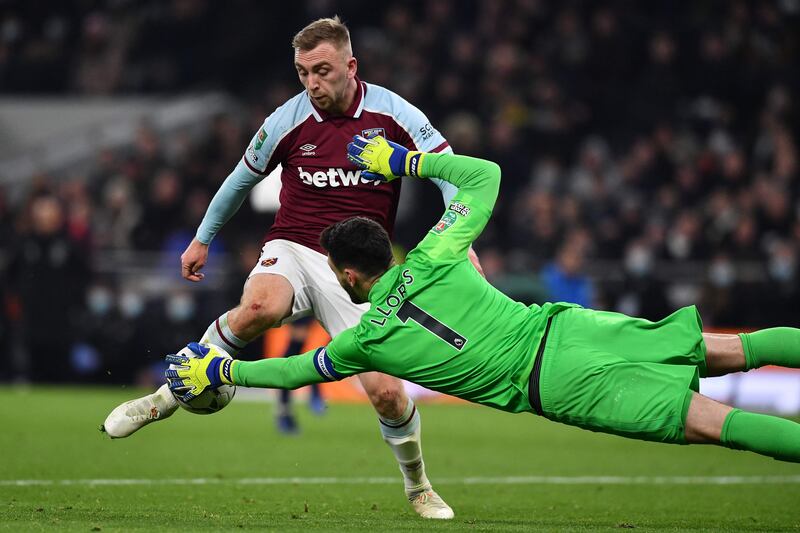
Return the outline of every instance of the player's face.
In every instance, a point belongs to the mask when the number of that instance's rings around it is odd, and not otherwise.
[[[327,261],[329,266],[336,276],[337,280],[348,295],[353,303],[359,304],[367,302],[367,298],[363,295],[359,289],[359,282],[357,277],[351,269],[338,269],[329,256],[328,255]]]
[[[295,49],[295,65],[299,78],[315,105],[321,109],[333,113],[343,113],[352,102],[355,93],[352,89],[356,71],[356,60],[352,55],[348,46],[338,50],[332,43],[323,42],[311,50],[307,51]]]

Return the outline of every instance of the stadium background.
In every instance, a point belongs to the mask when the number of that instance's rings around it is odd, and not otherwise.
[[[197,336],[221,310],[235,304],[272,218],[270,199],[245,204],[214,241],[206,282],[194,285],[179,279],[178,257],[192,236],[209,201],[267,114],[301,89],[291,62],[290,36],[310,20],[338,12],[350,26],[361,78],[394,90],[424,111],[459,153],[493,159],[503,167],[503,187],[492,222],[476,245],[489,281],[520,301],[564,300],[656,319],[682,305],[698,303],[706,327],[740,329],[798,323],[800,216],[798,173],[798,27],[800,4],[797,0],[710,2],[546,2],[542,0],[401,2],[305,1],[276,7],[268,2],[87,0],[70,2],[0,1],[0,347],[0,382],[149,383],[158,379],[161,357]],[[399,248],[413,246],[438,215],[441,200],[435,189],[406,181],[396,237]],[[781,374],[752,387],[774,392],[776,383],[786,384],[778,398],[755,400],[767,408],[800,409],[800,387],[795,374]],[[726,382],[727,399],[735,399],[741,390]],[[262,345],[254,342],[247,357],[260,357]]]
[[[320,418],[298,405],[300,436],[281,435],[274,426],[274,394],[240,388],[235,403],[210,418],[180,413],[127,439],[108,441],[96,428],[113,406],[151,391],[165,354],[195,338],[220,311],[235,304],[276,205],[272,179],[248,201],[214,241],[204,283],[191,284],[179,278],[178,259],[212,196],[268,113],[300,89],[291,61],[290,37],[312,19],[339,13],[350,26],[361,78],[391,88],[425,111],[458,152],[494,159],[504,170],[500,202],[477,248],[490,281],[520,300],[562,299],[657,318],[686,303],[698,303],[706,326],[736,329],[798,323],[798,248],[800,241],[798,174],[798,0],[666,2],[505,0],[256,2],[239,0],[0,0],[0,531],[266,530],[273,531],[559,531],[625,529],[687,531],[798,530],[799,467],[748,453],[707,446],[673,446],[627,440],[470,405],[422,401],[426,470],[457,514],[448,524],[421,521],[404,500],[396,466],[381,439],[368,404],[336,402]],[[701,383],[702,391],[751,409],[800,413],[800,373],[766,369]],[[406,180],[396,234],[399,254],[414,243],[440,215],[441,199],[436,187]],[[268,354],[279,354],[286,341],[285,331],[269,338]],[[264,344],[253,342],[245,357],[260,358]],[[353,390],[328,389],[325,394],[353,397]]]

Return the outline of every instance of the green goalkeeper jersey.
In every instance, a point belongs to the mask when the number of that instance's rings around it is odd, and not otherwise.
[[[496,199],[500,177],[499,166],[488,161],[450,154],[425,154],[419,164],[419,176],[442,178],[460,188],[444,215],[402,264],[393,266],[374,284],[369,293],[370,308],[362,317],[358,325],[339,334],[326,346],[293,358],[236,363],[233,372],[234,383],[246,386],[292,388],[315,382],[336,380],[362,372],[377,371],[408,380],[433,390],[510,412],[530,411],[528,382],[535,356],[549,317],[573,304],[550,303],[528,307],[507,297],[482,278],[468,259],[468,248],[487,223]]]

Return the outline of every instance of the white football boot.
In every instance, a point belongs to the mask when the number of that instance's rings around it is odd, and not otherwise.
[[[168,418],[178,409],[179,405],[165,383],[155,392],[144,397],[128,401],[118,406],[109,414],[100,430],[106,433],[112,438],[124,438],[129,436],[150,423]]]
[[[422,518],[431,519],[450,519],[454,518],[454,512],[450,506],[429,486],[425,489],[408,494],[409,501],[414,509]]]

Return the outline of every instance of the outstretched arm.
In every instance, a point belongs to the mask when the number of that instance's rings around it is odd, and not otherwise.
[[[250,191],[263,177],[256,174],[249,170],[241,160],[236,167],[223,183],[211,202],[193,240],[181,256],[181,275],[186,279],[194,282],[201,281],[204,276],[200,271],[206,264],[208,257],[209,244],[222,227],[238,210]]]
[[[449,206],[455,195],[458,191],[457,187],[449,182],[439,178],[431,177],[430,179],[441,191],[446,209]],[[470,261],[481,276],[486,277],[484,272],[478,256],[474,249],[470,246],[468,253],[468,257]],[[448,146],[446,149],[436,153],[454,155],[452,148]]]
[[[242,159],[222,184],[209,205],[196,233],[196,241],[207,246],[227,221],[236,213],[254,186],[264,178],[250,170]]]
[[[245,361],[233,360],[216,346],[191,343],[187,346],[194,358],[179,354],[168,355],[166,361],[177,366],[165,372],[170,388],[188,401],[208,387],[216,388],[224,384],[252,387],[292,389],[311,384],[342,379],[360,372],[372,370],[358,348],[351,329],[339,334],[329,345],[293,357],[264,359],[257,361]],[[328,349],[336,351],[333,358]]]
[[[480,235],[490,218],[498,193],[501,173],[498,165],[489,161],[465,156],[438,154],[425,154],[420,163],[419,177],[438,177],[456,185],[459,189],[442,217],[416,248],[415,252],[427,255],[431,260],[442,261],[460,260],[466,256],[474,240]]]
[[[329,370],[324,361],[327,356],[324,348],[319,348],[300,355],[283,358],[272,358],[255,361],[238,361],[234,364],[233,373],[233,384],[251,387],[293,389],[310,384],[341,379],[343,376]],[[323,371],[316,361],[317,357],[323,357]]]
[[[193,281],[199,281],[204,277],[200,271],[206,263],[208,255],[208,246],[223,226],[238,210],[253,187],[272,171],[284,155],[278,142],[287,128],[291,127],[294,108],[291,100],[279,108],[267,118],[262,126],[252,139],[243,157],[221,185],[210,204],[192,242],[181,257],[181,272],[184,278]]]
[[[459,260],[465,258],[469,247],[485,227],[497,198],[501,173],[498,165],[490,161],[464,156],[449,154],[435,154],[410,151],[381,137],[366,139],[357,136],[348,147],[349,158],[376,179],[391,180],[403,175],[424,178],[440,178],[458,187],[458,191],[453,198],[441,220],[430,231],[414,252],[426,254],[431,260],[444,261]]]

